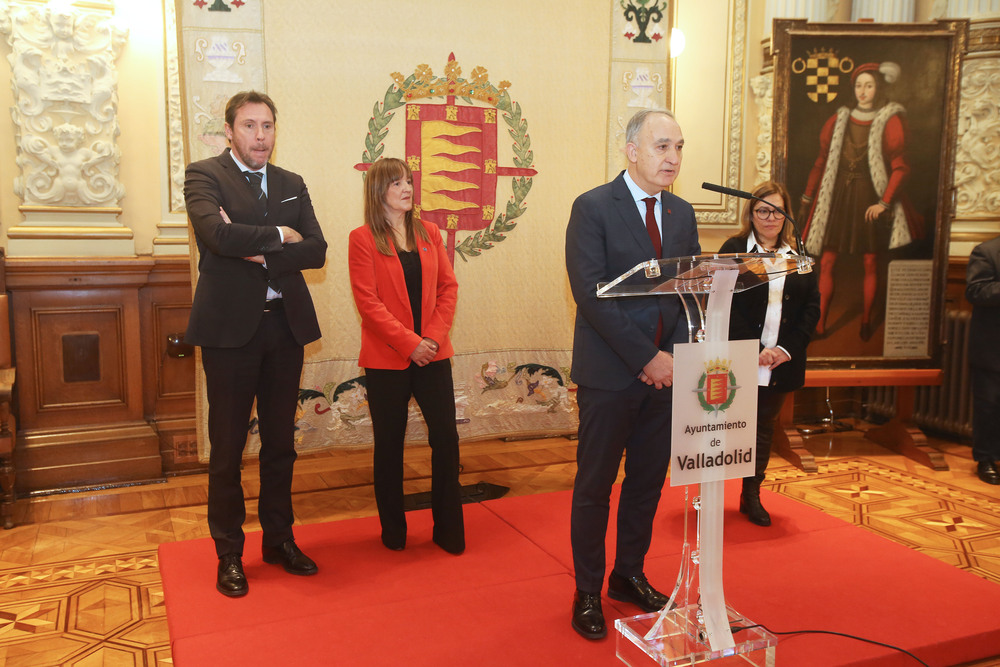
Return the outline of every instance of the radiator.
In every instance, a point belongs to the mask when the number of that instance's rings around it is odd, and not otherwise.
[[[969,324],[972,314],[968,311],[947,311],[945,315],[944,343],[942,349],[942,385],[916,387],[913,421],[919,427],[962,438],[970,438],[972,434],[972,399],[968,355]],[[866,410],[869,415],[888,418],[894,416],[896,391],[894,387],[874,387],[866,389],[865,396]]]

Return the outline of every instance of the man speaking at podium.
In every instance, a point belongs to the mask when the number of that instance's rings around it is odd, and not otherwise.
[[[571,537],[577,589],[573,603],[572,628],[590,640],[607,636],[600,598],[606,571],[605,548],[611,493],[624,454],[625,474],[619,499],[615,561],[607,583],[609,598],[632,603],[647,612],[660,610],[669,599],[650,585],[643,572],[645,556],[650,544],[653,520],[669,466],[674,342],[687,342],[686,318],[679,298],[671,295],[597,299],[596,285],[613,279],[638,264],[651,259],[701,254],[692,205],[665,190],[678,176],[684,143],[681,129],[670,111],[645,109],[633,115],[626,128],[627,169],[612,181],[579,196],[573,204],[566,235],[567,272],[577,309],[571,379],[578,385],[579,437],[571,519]]]

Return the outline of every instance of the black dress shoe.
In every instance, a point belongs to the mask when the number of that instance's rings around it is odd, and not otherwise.
[[[990,461],[981,461],[977,463],[977,474],[980,480],[988,484],[995,485],[1000,485],[1000,475],[994,462]]]
[[[262,554],[264,562],[271,564],[280,564],[289,573],[303,576],[316,574],[318,570],[317,565],[298,548],[293,539],[289,539],[275,547],[262,546]]]
[[[771,526],[771,517],[760,501],[759,488],[756,494],[746,492],[745,490],[740,497],[739,511],[747,516],[750,522],[756,525],[766,527]]]
[[[248,583],[244,573],[240,554],[227,554],[219,558],[217,578],[217,591],[229,597],[240,597],[248,594]]]
[[[445,540],[443,539],[434,538],[433,541],[442,549],[448,553],[454,555],[460,555],[464,552],[465,548],[464,538],[460,539]]]
[[[668,602],[669,598],[656,590],[650,585],[643,574],[630,577],[624,577],[613,571],[609,577],[608,593],[609,597],[615,600],[632,603],[647,612],[653,612],[660,611]]]
[[[384,546],[389,549],[395,551],[402,551],[405,547],[405,540],[400,542],[389,539],[384,535],[382,535],[381,540]]]
[[[436,525],[433,532],[433,542],[445,551],[454,555],[459,555],[463,553],[466,548],[464,527],[464,523],[458,523],[458,526],[450,529],[440,528]]]
[[[577,590],[574,598],[573,607],[572,626],[574,630],[587,639],[596,640],[605,638],[607,631],[601,604],[601,598],[599,594],[592,594]]]

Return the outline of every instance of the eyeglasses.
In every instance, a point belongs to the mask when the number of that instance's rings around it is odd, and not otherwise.
[[[760,207],[753,210],[753,212],[756,217],[763,220],[774,219],[780,219],[784,215],[776,209]]]

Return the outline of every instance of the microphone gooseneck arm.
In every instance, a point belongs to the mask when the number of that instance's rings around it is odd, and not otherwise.
[[[780,207],[769,202],[748,192],[743,191],[705,182],[702,182],[702,188],[704,189],[735,197],[757,201],[766,204],[779,212],[791,223],[797,247],[797,252],[801,255],[805,255],[804,245],[798,231],[798,227],[796,221],[785,211]]]

